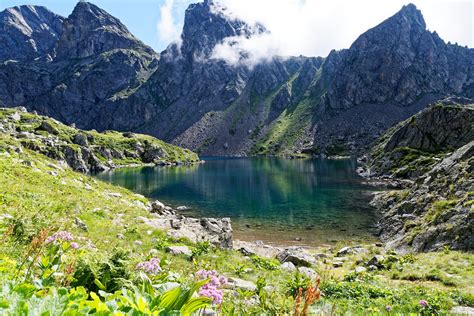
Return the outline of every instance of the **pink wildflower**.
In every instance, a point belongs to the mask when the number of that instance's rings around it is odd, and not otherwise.
[[[221,288],[226,285],[228,281],[226,277],[218,275],[217,271],[213,270],[210,271],[206,270],[199,270],[196,274],[200,280],[209,279],[209,282],[200,288],[199,295],[211,298],[213,302],[213,304],[218,305],[222,304],[223,298],[223,292]]]
[[[46,243],[51,243],[57,241],[71,241],[74,239],[72,234],[66,231],[58,231],[46,239]]]
[[[157,258],[151,258],[150,260],[138,263],[136,266],[136,270],[141,270],[149,274],[155,275],[162,271],[161,267],[160,266],[160,260]]]

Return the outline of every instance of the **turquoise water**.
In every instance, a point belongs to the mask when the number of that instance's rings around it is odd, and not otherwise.
[[[192,208],[182,213],[191,216],[220,217],[231,217],[235,238],[249,241],[260,240],[270,244],[281,245],[294,244],[312,246],[335,243],[342,240],[366,241],[375,239],[371,233],[374,222],[374,215],[368,204],[371,198],[372,188],[362,183],[362,179],[355,173],[356,163],[351,160],[292,160],[273,158],[203,158],[207,162],[198,165],[178,167],[155,167],[119,169],[97,175],[101,179],[126,188],[175,207],[183,205]]]

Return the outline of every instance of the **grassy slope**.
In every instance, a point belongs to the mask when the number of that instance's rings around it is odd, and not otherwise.
[[[186,244],[193,248],[198,247],[185,240],[169,240],[162,231],[153,231],[136,220],[136,216],[149,216],[142,205],[147,200],[127,190],[104,183],[66,169],[61,170],[54,167],[55,162],[39,154],[25,149],[21,155],[12,149],[19,146],[18,142],[7,135],[0,135],[0,214],[12,215],[14,220],[3,220],[0,228],[10,229],[15,228],[13,232],[0,237],[3,241],[0,245],[0,286],[13,278],[16,262],[21,261],[32,237],[42,228],[53,230],[68,230],[81,238],[82,251],[76,260],[88,262],[98,279],[102,278],[98,268],[120,249],[127,251],[125,266],[130,273],[129,279],[134,280],[133,268],[137,262],[144,259],[152,248],[162,260],[165,270],[179,274],[179,281],[189,280],[189,275],[201,268],[215,269],[229,276],[238,276],[256,282],[261,276],[268,285],[274,286],[274,293],[265,304],[262,297],[254,307],[248,307],[244,300],[253,296],[251,292],[237,294],[237,299],[228,294],[223,307],[228,315],[231,308],[237,308],[236,313],[257,314],[275,308],[278,314],[291,311],[292,299],[285,294],[294,279],[293,273],[280,270],[264,269],[278,265],[273,261],[258,259],[250,260],[233,251],[214,250],[195,257],[193,261],[181,256],[172,256],[162,251],[165,244]],[[426,299],[438,310],[446,310],[455,304],[473,305],[474,260],[472,255],[449,251],[438,253],[423,254],[404,258],[394,256],[390,269],[366,273],[356,276],[351,272],[359,259],[368,260],[373,254],[381,252],[381,248],[370,246],[370,254],[350,256],[342,268],[334,269],[329,261],[333,254],[328,248],[323,250],[330,257],[327,264],[322,262],[313,268],[323,277],[323,290],[326,296],[314,307],[318,310],[333,310],[337,313],[348,311],[363,314],[370,310],[375,313],[382,312],[387,305],[400,312],[420,311],[419,300]],[[88,233],[73,225],[75,217],[79,217],[89,228]],[[98,249],[88,246],[87,240],[91,241]],[[116,238],[118,233],[124,234],[124,239]],[[0,291],[0,300],[5,294]],[[0,235],[6,233],[0,229]],[[143,244],[136,244],[137,239]]]
[[[142,144],[147,143],[155,147],[162,148],[165,153],[163,160],[165,162],[195,162],[199,160],[198,156],[189,150],[174,146],[150,136],[137,134],[133,134],[133,137],[124,137],[122,132],[108,131],[104,133],[99,133],[95,131],[82,131],[72,127],[63,124],[53,119],[35,114],[19,112],[14,109],[10,109],[0,108],[0,120],[7,120],[9,116],[17,111],[21,116],[21,120],[17,121],[11,120],[7,121],[13,123],[17,131],[29,132],[40,135],[49,136],[48,132],[38,129],[44,120],[57,131],[57,137],[61,141],[75,149],[79,150],[79,146],[75,145],[72,140],[75,135],[81,133],[91,140],[89,142],[91,146],[102,147],[108,149],[115,149],[121,151],[127,151],[131,152],[135,151],[135,144],[138,142]],[[123,159],[113,158],[114,164],[118,165],[137,164],[142,163],[139,158],[124,157]],[[107,159],[96,152],[99,159],[105,160]]]

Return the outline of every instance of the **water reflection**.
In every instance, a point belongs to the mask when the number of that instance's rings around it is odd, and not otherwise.
[[[302,238],[304,243],[310,245],[333,242],[343,239],[362,239],[371,238],[369,229],[373,222],[373,215],[368,205],[370,188],[363,185],[355,172],[355,162],[350,160],[290,160],[274,158],[241,158],[225,159],[207,158],[205,164],[181,167],[133,168],[120,169],[98,175],[101,179],[130,189],[151,198],[155,198],[172,205],[186,205],[192,207],[191,214],[198,216],[231,217],[238,238],[251,239],[262,239],[268,242],[281,243],[288,243],[297,238]]]

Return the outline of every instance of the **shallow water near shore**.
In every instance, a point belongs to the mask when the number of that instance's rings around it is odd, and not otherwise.
[[[208,217],[231,217],[234,230],[234,238],[246,241],[262,240],[265,244],[278,245],[298,245],[311,247],[334,244],[340,241],[369,242],[376,240],[372,233],[376,219],[373,211],[369,205],[373,188],[363,183],[363,179],[355,172],[356,164],[355,160],[329,160],[323,159],[301,160],[292,160],[276,158],[229,158],[203,157],[206,163],[189,166],[128,168],[114,170],[96,175],[100,179],[129,189],[152,199],[158,199],[164,203],[175,207],[184,205],[192,208],[182,212],[185,216]]]

